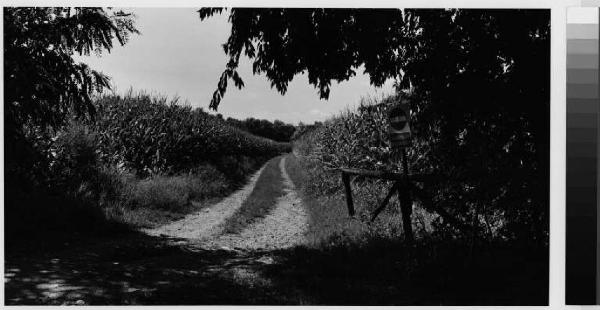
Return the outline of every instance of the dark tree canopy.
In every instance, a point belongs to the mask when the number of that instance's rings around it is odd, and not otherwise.
[[[441,126],[444,137],[453,137],[466,129],[465,124],[491,126],[499,121],[507,125],[504,135],[520,134],[523,138],[532,135],[538,148],[548,144],[549,108],[550,39],[549,10],[466,10],[332,9],[302,9],[234,8],[229,10],[229,20],[232,25],[231,33],[223,48],[229,59],[226,69],[221,76],[210,106],[216,110],[231,79],[238,88],[244,87],[243,81],[236,71],[242,54],[252,61],[254,74],[265,74],[275,88],[284,95],[288,84],[297,74],[307,73],[310,83],[317,87],[321,98],[328,98],[331,81],[344,81],[355,75],[362,65],[374,86],[381,86],[388,78],[396,79],[398,90],[411,90],[413,97],[412,107],[419,129],[425,134],[428,127]],[[224,10],[217,8],[204,8],[199,11],[202,20]]]
[[[229,20],[232,25],[231,33],[223,48],[229,59],[211,102],[211,108],[216,109],[227,88],[228,80],[232,80],[237,87],[243,87],[243,81],[236,71],[242,54],[253,60],[253,74],[265,74],[275,88],[282,93],[286,92],[288,84],[296,74],[307,73],[311,84],[318,88],[321,98],[328,98],[331,81],[344,81],[355,75],[358,68],[362,65],[369,76],[373,85],[380,86],[389,78],[400,78],[403,88],[409,85],[420,86],[424,82],[450,78],[469,70],[469,64],[476,65],[486,63],[486,68],[480,68],[478,74],[488,79],[496,77],[508,69],[514,73],[522,74],[521,68],[514,65],[543,67],[549,54],[539,48],[545,48],[549,37],[549,12],[545,10],[412,10],[386,9],[294,9],[233,8],[229,10]],[[220,8],[204,8],[199,10],[201,20],[224,11]],[[462,51],[461,55],[436,55],[457,44]],[[477,49],[493,50],[496,55],[476,55]],[[444,65],[431,67],[431,59]]]
[[[314,9],[285,9],[235,8],[230,10],[229,20],[232,25],[230,37],[223,46],[225,52],[229,57],[226,69],[220,79],[211,103],[211,108],[216,109],[225,92],[228,80],[232,79],[236,87],[243,87],[243,81],[236,71],[242,54],[253,60],[253,73],[264,73],[278,91],[285,94],[288,84],[296,74],[307,72],[310,83],[318,87],[321,98],[328,98],[331,81],[344,81],[356,74],[356,69],[361,65],[365,65],[365,72],[369,74],[374,85],[382,85],[388,77],[395,77],[399,72],[400,47],[411,41],[404,33],[406,26],[412,25],[410,17],[404,18],[400,10]],[[200,9],[200,18],[204,19],[223,10],[212,8]]]
[[[229,20],[232,25],[231,33],[223,48],[229,60],[211,102],[211,107],[216,110],[230,80],[240,89],[244,83],[236,71],[242,55],[251,59],[254,74],[264,74],[278,91],[284,94],[290,81],[298,74],[307,73],[310,83],[316,87],[321,98],[328,98],[331,83],[349,79],[363,66],[373,85],[380,86],[388,79],[395,79],[398,92],[409,92],[416,138],[424,143],[411,149],[415,169],[445,173],[469,181],[450,184],[434,194],[445,198],[445,203],[458,202],[461,194],[479,198],[480,206],[502,206],[500,212],[522,224],[522,232],[528,235],[532,229],[542,240],[547,232],[549,175],[550,10],[543,10],[341,9],[287,9],[229,8]],[[199,10],[201,19],[220,13],[222,9],[207,8]]]
[[[39,7],[7,7],[3,9],[4,27],[4,112],[5,166],[7,177],[12,180],[14,188],[22,188],[46,178],[52,131],[60,128],[71,114],[80,117],[93,116],[94,110],[91,97],[94,92],[110,86],[108,77],[73,59],[73,55],[88,55],[93,52],[99,54],[103,51],[111,51],[115,39],[120,45],[125,44],[131,33],[137,33],[130,15],[122,12],[99,8]]]
[[[4,8],[4,60],[5,110],[8,126],[17,127],[27,122],[44,127],[60,125],[67,113],[72,112],[79,114],[93,113],[90,96],[93,92],[109,86],[108,77],[89,68],[85,64],[74,62],[72,55],[88,55],[92,52],[100,53],[104,50],[111,51],[114,38],[122,45],[127,41],[129,34],[137,33],[130,15],[123,12],[97,8],[75,8],[63,7],[41,8],[26,8]]]

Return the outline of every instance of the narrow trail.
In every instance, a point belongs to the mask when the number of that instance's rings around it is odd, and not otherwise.
[[[289,248],[303,243],[305,239],[304,235],[308,227],[306,211],[285,168],[285,156],[280,161],[279,168],[284,180],[284,195],[279,198],[274,209],[262,219],[252,224],[248,227],[238,234],[225,234],[218,237],[205,243],[207,247],[213,248],[247,250],[268,250]]]
[[[166,236],[175,238],[192,239],[202,239],[221,234],[221,225],[226,219],[234,214],[241,206],[244,201],[252,192],[259,177],[266,166],[266,163],[250,178],[248,183],[242,188],[216,204],[189,215],[182,219],[160,227],[152,229],[144,230],[144,232],[152,236]]]
[[[165,236],[175,238],[185,239],[196,246],[208,249],[239,250],[269,250],[290,248],[303,243],[305,239],[304,235],[308,227],[307,213],[303,204],[297,193],[296,189],[285,168],[286,157],[281,157],[278,166],[283,179],[284,195],[278,198],[274,208],[262,218],[251,224],[239,233],[231,234],[222,232],[226,219],[234,215],[255,188],[258,179],[265,168],[266,164],[250,178],[248,184],[238,191],[216,204],[188,216],[181,220],[154,229],[143,231],[151,236]]]

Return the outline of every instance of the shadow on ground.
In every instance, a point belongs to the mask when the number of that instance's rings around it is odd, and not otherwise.
[[[153,237],[137,233],[125,233],[118,236],[92,237],[81,236],[29,238],[28,243],[8,242],[5,257],[5,304],[160,304],[186,305],[201,304],[317,304],[428,305],[540,305],[547,304],[548,292],[548,273],[547,252],[540,256],[531,250],[504,249],[500,247],[485,251],[468,253],[449,247],[420,246],[410,250],[392,242],[374,242],[370,247],[317,249],[300,248],[267,252],[263,251],[209,250],[181,240]]]

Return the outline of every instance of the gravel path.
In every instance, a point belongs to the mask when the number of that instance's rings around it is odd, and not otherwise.
[[[186,239],[205,248],[215,248],[229,250],[268,250],[288,248],[304,243],[307,228],[307,215],[305,209],[285,168],[285,157],[281,157],[279,164],[279,168],[283,178],[284,190],[284,195],[278,198],[277,203],[273,210],[263,218],[250,225],[238,234],[223,234],[224,221],[238,210],[244,201],[252,192],[260,175],[265,168],[266,164],[252,176],[248,184],[238,191],[216,204],[188,216],[183,219],[161,227],[144,231],[149,235],[170,237]]]
[[[207,242],[205,246],[214,248],[229,249],[254,250],[262,249],[267,250],[289,248],[303,243],[305,239],[304,235],[307,229],[307,215],[301,200],[296,193],[294,184],[289,177],[285,168],[285,156],[280,161],[279,165],[284,181],[284,190],[285,194],[279,198],[277,204],[270,214],[266,215],[263,219],[251,225],[238,234],[225,234]]]
[[[250,178],[247,185],[242,188],[213,206],[205,208],[198,212],[191,214],[180,220],[154,229],[144,230],[147,234],[155,236],[164,235],[170,237],[188,239],[204,239],[219,235],[221,232],[223,222],[241,207],[242,203],[250,194],[253,190],[260,175],[266,166],[266,164]]]

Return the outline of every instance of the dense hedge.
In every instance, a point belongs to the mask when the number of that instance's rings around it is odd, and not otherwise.
[[[129,95],[109,95],[98,98],[95,102],[97,113],[92,126],[99,135],[102,160],[123,165],[139,174],[168,173],[176,172],[191,168],[201,163],[220,160],[221,158],[233,156],[271,157],[290,150],[289,143],[281,143],[255,136],[228,125],[224,121],[201,110],[176,104],[177,99],[169,101],[163,97],[155,97],[145,94]]]

